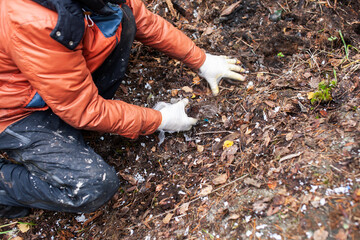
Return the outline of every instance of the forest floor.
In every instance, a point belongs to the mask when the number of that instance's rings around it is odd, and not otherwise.
[[[34,210],[30,216],[19,220],[25,224],[10,220],[1,220],[1,231],[11,231],[2,235],[6,239],[284,239],[344,240],[360,238],[360,9],[359,0],[320,1],[314,0],[285,1],[255,0],[207,0],[146,0],[148,8],[168,20],[194,40],[196,44],[210,53],[238,58],[247,72],[245,81],[238,83],[225,79],[220,82],[220,95],[213,97],[205,80],[183,64],[139,43],[135,43],[128,74],[117,94],[117,98],[137,105],[152,107],[159,101],[170,101],[186,97],[190,99],[188,114],[199,119],[199,123],[188,132],[166,134],[164,139],[158,132],[132,141],[112,134],[85,133],[86,141],[118,171],[122,185],[111,201],[94,213],[86,214],[74,214]]]

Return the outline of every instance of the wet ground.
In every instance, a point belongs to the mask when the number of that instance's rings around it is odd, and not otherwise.
[[[35,224],[28,230],[21,232],[18,224],[2,227],[1,231],[14,230],[5,239],[16,237],[26,239],[277,239],[339,239],[360,239],[360,159],[360,109],[360,3],[356,1],[225,1],[175,0],[171,1],[147,0],[149,9],[163,16],[193,39],[198,46],[213,54],[237,57],[248,72],[246,82],[238,83],[223,79],[219,96],[213,97],[205,81],[198,78],[196,73],[179,62],[139,43],[135,43],[128,74],[117,94],[117,98],[138,105],[152,107],[159,101],[171,101],[186,97],[190,99],[189,115],[199,118],[199,123],[191,131],[161,135],[157,133],[133,141],[115,135],[84,132],[86,141],[118,171],[122,186],[111,201],[96,212],[89,214],[71,214],[34,210],[31,216],[20,221]],[[322,81],[330,91],[331,101],[311,101],[312,94],[318,91]],[[7,224],[15,221],[1,220],[1,224]]]

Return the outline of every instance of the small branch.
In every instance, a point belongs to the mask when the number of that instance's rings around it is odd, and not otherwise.
[[[175,10],[172,2],[170,1],[172,0],[165,0],[171,13],[173,17],[176,17],[177,13],[176,15],[176,10]]]
[[[299,156],[303,153],[301,152],[297,152],[299,153],[292,154],[282,157],[279,161],[280,164],[282,161],[288,160]]]
[[[223,133],[235,133],[232,131],[228,131],[224,130],[226,131],[214,131],[204,132],[196,133],[196,135],[210,134]]]

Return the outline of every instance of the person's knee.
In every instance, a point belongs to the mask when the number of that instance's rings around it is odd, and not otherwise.
[[[77,187],[72,192],[77,196],[72,199],[76,199],[79,201],[74,201],[75,212],[92,212],[96,210],[110,200],[117,191],[120,185],[119,179],[114,169],[109,166],[105,167],[94,171],[93,170],[91,179],[87,179],[87,181],[83,181],[79,180]]]

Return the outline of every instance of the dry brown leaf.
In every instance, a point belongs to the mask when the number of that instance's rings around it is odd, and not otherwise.
[[[192,84],[199,85],[200,84],[201,80],[199,76],[195,76],[192,81],[194,83]]]
[[[335,67],[339,66],[342,62],[344,60],[340,59],[333,58],[329,59],[329,64],[330,62],[331,66]]]
[[[168,224],[173,216],[175,214],[169,213],[168,213],[163,220],[164,225],[165,224]]]
[[[197,151],[201,153],[202,152],[204,151],[204,146],[202,145],[197,145]]]
[[[156,186],[156,192],[160,191],[161,189],[162,191],[163,186],[164,185],[160,184]]]
[[[237,145],[233,145],[229,147],[224,150],[220,157],[220,161],[224,161],[225,159],[229,160],[227,162],[231,164],[235,157],[235,153],[239,150],[238,149]]]
[[[200,197],[202,197],[206,196],[212,192],[213,188],[211,185],[208,186],[202,189],[200,193],[199,194]]]
[[[232,4],[224,10],[221,12],[220,17],[226,16],[231,14],[241,3],[241,1],[239,1],[237,2]]]
[[[327,231],[321,228],[322,229],[319,229],[314,232],[314,237],[313,235],[314,240],[326,240],[329,234]]]
[[[192,93],[193,91],[193,89],[192,88],[188,86],[183,86],[185,87],[180,88],[187,93]]]
[[[235,220],[239,218],[241,216],[237,214],[232,214],[229,216],[229,220]]]
[[[224,174],[223,174],[219,176],[212,180],[213,184],[216,185],[224,184],[227,180],[228,177],[226,173]]]
[[[261,200],[254,202],[253,206],[253,210],[257,213],[258,213],[266,209],[267,208],[269,199],[265,199]]]
[[[338,240],[346,240],[348,236],[348,234],[345,230],[341,229],[340,229],[338,233],[335,235],[335,239]]]
[[[314,89],[317,89],[319,85],[320,81],[321,83],[321,78],[319,77],[312,77],[309,82],[310,87]]]
[[[277,182],[275,181],[269,181],[267,184],[269,188],[270,189],[274,190],[276,188],[277,184]]]
[[[319,196],[315,196],[311,201],[311,203],[310,201],[311,205],[315,208],[318,208],[320,206],[320,202],[321,198]]]
[[[353,199],[357,202],[359,202],[360,200],[360,188],[359,188],[355,190],[353,194]]]
[[[137,183],[136,179],[132,176],[128,174],[122,173],[120,173],[121,177],[122,177],[126,180],[132,185],[137,185]]]
[[[20,231],[21,232],[23,233],[27,232],[30,228],[29,224],[22,223],[18,223],[20,224],[17,224],[17,226]]]
[[[27,224],[23,223],[19,223],[18,225],[17,223],[17,226],[20,231],[20,232],[24,233],[28,231],[30,228],[31,227]]]
[[[258,188],[262,187],[261,186],[261,183],[260,183],[257,181],[251,178],[245,178],[244,181],[244,183],[248,185],[252,185]]]
[[[309,203],[313,197],[313,195],[311,194],[305,194],[307,195],[303,195],[301,196],[301,200],[302,204],[306,204],[305,205],[309,204]]]
[[[173,96],[173,97],[178,95],[178,90],[177,89],[173,89],[172,91],[171,89],[171,96]]]
[[[302,75],[306,78],[309,78],[313,75],[309,72],[306,72]]]
[[[266,147],[268,146],[271,140],[270,136],[269,135],[269,131],[266,131],[263,135],[264,142]]]
[[[294,133],[292,132],[290,132],[287,134],[286,135],[285,139],[286,137],[286,141],[291,141],[293,139]]]
[[[267,216],[271,216],[279,212],[280,210],[280,206],[272,206],[272,204],[266,212]]]
[[[188,201],[187,203],[184,203],[180,206],[179,211],[180,216],[181,215],[188,211],[188,209],[190,204]]]
[[[264,101],[269,107],[273,108],[277,106],[276,105],[273,101],[266,100]]]
[[[23,238],[19,236],[17,236],[13,238],[10,239],[15,240],[23,240]]]
[[[210,26],[206,28],[204,32],[204,35],[209,35],[214,32],[214,31],[213,27]]]

